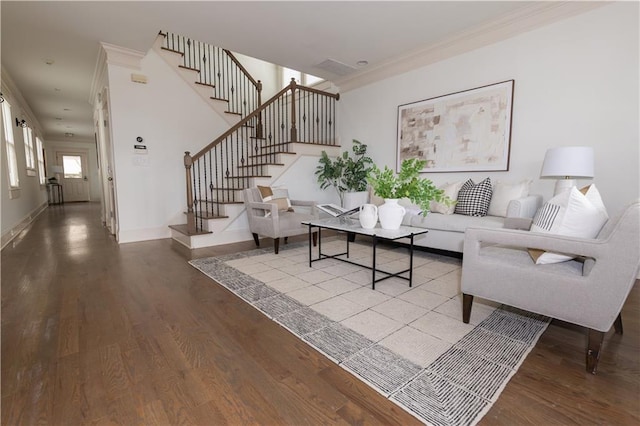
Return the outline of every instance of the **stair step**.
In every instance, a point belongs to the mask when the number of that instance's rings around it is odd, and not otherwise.
[[[257,167],[262,166],[267,166],[271,165],[278,166],[283,166],[286,164],[282,163],[258,163],[260,164],[245,165],[241,166],[237,166],[238,169],[247,168]]]
[[[182,56],[184,56],[184,53],[176,50],[165,47],[161,47],[162,50],[178,54]]]
[[[211,96],[210,99],[219,101],[228,102],[229,102],[229,100],[221,98]]]
[[[195,84],[198,85],[214,88],[216,87],[215,85],[208,83],[200,82],[196,81]]]
[[[194,233],[189,232],[188,229],[187,224],[182,224],[180,225],[169,225],[170,228],[188,236],[203,235],[209,234],[213,233],[210,231],[205,231],[203,230],[194,232]]]
[[[208,220],[211,219],[225,219],[229,218],[229,216],[223,215],[217,215],[211,212],[205,212],[199,211],[201,212],[196,212],[196,216],[200,218]]]
[[[247,176],[228,176],[224,178],[229,179],[236,179],[255,178],[270,178],[273,176],[267,175],[249,175]]]
[[[285,154],[292,155],[298,155],[294,152],[288,152],[280,151],[276,151],[274,152],[267,153],[261,154],[257,154],[248,156],[248,158],[253,158],[266,157],[268,156]],[[282,164],[277,164],[280,165],[284,165]]]
[[[225,113],[239,116],[242,116],[242,114],[237,112],[229,111],[225,111]]]
[[[196,68],[189,67],[182,65],[177,66],[182,69],[193,71],[200,73],[200,70]]]
[[[230,204],[228,205],[235,204],[242,204],[245,202],[241,201],[226,201],[208,200],[204,201],[204,200],[199,201],[202,203],[211,204],[225,205]]]

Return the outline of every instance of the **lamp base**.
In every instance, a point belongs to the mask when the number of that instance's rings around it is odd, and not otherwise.
[[[571,188],[576,185],[576,183],[575,179],[558,179],[555,185],[554,193],[554,197],[555,196]]]

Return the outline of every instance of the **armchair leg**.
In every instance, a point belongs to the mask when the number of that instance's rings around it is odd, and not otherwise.
[[[257,233],[253,233],[253,236],[256,246],[260,247],[259,246],[259,237]]]
[[[274,241],[274,253],[277,254],[279,253],[279,244],[280,240],[279,238],[275,238]]]
[[[622,335],[623,333],[623,326],[622,322],[621,313],[620,313],[614,322],[614,328],[616,333]]]
[[[472,308],[473,298],[475,296],[467,294],[463,294],[463,322],[467,324],[469,323]]]
[[[318,246],[317,245],[318,237],[318,232],[313,232],[312,235],[312,242],[314,247]]]
[[[288,244],[288,237],[284,237],[284,243],[287,244]]]
[[[588,335],[588,345],[586,355],[586,368],[587,372],[595,375],[600,355],[600,351],[604,337],[605,332],[600,332],[589,328]]]

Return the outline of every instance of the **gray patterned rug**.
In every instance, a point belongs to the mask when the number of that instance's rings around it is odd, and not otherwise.
[[[371,272],[330,258],[308,266],[308,247],[307,243],[287,245],[275,256],[271,247],[218,257],[193,260],[189,263],[240,297],[426,424],[441,425],[471,425],[477,423],[490,408],[549,323],[548,318],[475,299],[470,324],[462,324],[459,278],[461,265],[459,260],[417,251],[414,257],[414,285],[410,289],[406,281],[394,278],[380,282],[371,290]],[[386,270],[407,268],[407,249],[379,246],[377,264]],[[350,259],[365,264],[371,263],[370,245],[351,244]],[[323,240],[323,252],[342,252],[345,242],[335,239]]]

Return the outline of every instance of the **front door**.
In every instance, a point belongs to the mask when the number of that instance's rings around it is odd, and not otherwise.
[[[56,155],[57,164],[63,168],[60,178],[60,182],[63,188],[65,202],[69,202],[90,201],[87,161],[87,152],[76,151],[78,152],[57,152]]]

